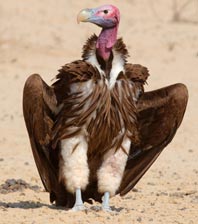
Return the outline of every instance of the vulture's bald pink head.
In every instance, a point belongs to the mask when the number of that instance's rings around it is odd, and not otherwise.
[[[105,29],[106,28],[111,28],[117,26],[118,26],[120,19],[120,13],[117,7],[116,7],[112,5],[104,5],[99,7],[90,9],[82,9],[78,15],[77,20],[79,22],[88,22],[93,23]]]
[[[81,10],[77,17],[77,21],[80,22],[89,22],[97,25],[101,27],[102,29],[97,41],[96,46],[98,54],[106,61],[109,59],[111,52],[112,48],[114,45],[116,41],[117,36],[117,32],[120,19],[120,13],[117,7],[116,7],[112,5],[104,5],[99,7],[91,9],[85,9]]]

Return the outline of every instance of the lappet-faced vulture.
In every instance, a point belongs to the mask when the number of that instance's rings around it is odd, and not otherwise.
[[[112,5],[105,5],[97,8],[81,10],[77,18],[78,22],[89,22],[97,25],[103,29],[98,36],[94,35],[89,38],[83,48],[82,59],[65,65],[60,69],[55,82],[49,87],[37,73],[32,75],[26,80],[23,96],[23,104],[24,116],[34,157],[41,179],[46,190],[50,195],[50,201],[74,210],[81,210],[85,208],[82,202],[92,199],[102,202],[102,209],[109,211],[109,198],[117,194],[122,196],[128,193],[135,185],[158,157],[162,151],[173,138],[183,118],[187,104],[188,96],[187,88],[182,84],[176,84],[150,92],[144,92],[144,85],[149,75],[147,68],[138,64],[127,63],[128,53],[127,49],[122,39],[117,39],[117,34],[120,17],[119,9]]]

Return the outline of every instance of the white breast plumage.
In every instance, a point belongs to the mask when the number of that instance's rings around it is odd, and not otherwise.
[[[113,59],[111,72],[110,73],[109,87],[111,90],[114,86],[116,81],[119,74],[119,73],[123,71],[123,73],[125,72],[124,69],[124,61],[120,54],[113,50],[114,59]]]
[[[106,82],[109,88],[112,89],[114,86],[118,77],[119,73],[122,72],[124,73],[125,72],[124,67],[124,60],[120,54],[114,50],[113,51],[113,55],[112,68],[110,74],[110,79]],[[96,57],[96,56],[95,52],[90,52],[90,56],[86,61],[90,63],[97,68],[102,77],[103,75],[104,77],[104,72],[101,68]]]

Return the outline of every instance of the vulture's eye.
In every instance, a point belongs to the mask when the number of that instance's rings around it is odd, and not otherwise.
[[[104,12],[103,10],[104,14],[108,14],[108,10],[104,10]]]

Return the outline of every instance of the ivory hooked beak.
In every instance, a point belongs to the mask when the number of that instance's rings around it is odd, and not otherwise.
[[[92,10],[90,9],[85,9],[81,10],[77,16],[77,21],[78,23],[83,22],[88,22],[92,15]]]

